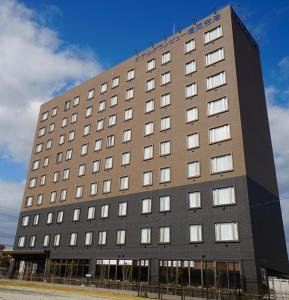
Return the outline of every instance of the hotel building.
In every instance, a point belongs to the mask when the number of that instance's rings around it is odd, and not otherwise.
[[[89,274],[97,280],[143,281],[150,284],[167,283],[198,286],[214,286],[259,292],[266,283],[264,274],[282,274],[287,272],[288,261],[271,143],[258,46],[233,9],[227,6],[114,67],[43,104],[40,110],[14,248],[14,260],[9,272],[23,279],[28,274],[42,274],[46,276],[83,277]]]

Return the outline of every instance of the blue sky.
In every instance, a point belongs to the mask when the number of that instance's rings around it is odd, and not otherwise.
[[[2,71],[0,77],[0,89],[1,93],[0,106],[0,189],[2,193],[0,200],[0,224],[7,224],[0,231],[0,242],[10,244],[15,230],[19,205],[22,198],[23,185],[26,175],[34,129],[40,103],[50,98],[71,85],[81,82],[135,54],[136,50],[140,51],[159,41],[172,34],[174,25],[183,28],[211,13],[214,8],[218,9],[228,4],[228,1],[156,1],[148,0],[143,2],[129,1],[108,1],[28,0],[24,1],[10,0],[0,0],[0,64]],[[289,186],[288,182],[289,166],[289,51],[288,35],[289,29],[289,0],[269,1],[246,1],[230,3],[252,33],[260,47],[272,137],[287,240],[289,245]]]

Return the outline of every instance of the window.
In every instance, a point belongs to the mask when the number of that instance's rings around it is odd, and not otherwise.
[[[73,141],[75,137],[75,131],[70,131],[68,137],[68,141]]]
[[[152,171],[146,171],[148,172],[144,172],[143,175],[143,185],[145,186],[152,185],[153,176]]]
[[[43,167],[47,167],[49,164],[49,157],[44,157],[43,163]]]
[[[155,87],[155,79],[154,78],[149,80],[146,82],[146,91],[150,91],[154,89]]]
[[[129,182],[128,176],[124,176],[120,178],[120,190],[127,190],[128,188],[128,180]]]
[[[166,243],[170,243],[170,227],[160,227],[160,234],[159,239],[160,243],[164,244]]]
[[[170,196],[161,196],[159,199],[159,206],[160,204],[159,208],[160,212],[166,212],[170,211]]]
[[[167,106],[171,104],[171,100],[170,93],[166,93],[168,94],[161,95],[160,102],[160,107],[164,107]]]
[[[136,70],[132,69],[128,71],[127,74],[127,79],[128,81],[134,79],[135,77],[135,71]]]
[[[76,246],[77,244],[77,233],[71,233],[70,238],[70,246]]]
[[[224,50],[225,49],[221,48],[219,49],[218,49],[205,55],[205,58],[206,66],[208,66],[212,64],[214,64],[224,59]]]
[[[36,226],[39,224],[39,214],[35,214],[33,220],[33,225]]]
[[[90,131],[90,126],[91,128],[90,124],[85,126],[84,127],[83,132],[83,136],[85,136],[89,135]]]
[[[171,74],[170,72],[166,72],[167,73],[163,73],[161,76],[161,85],[163,85],[167,84],[171,82]]]
[[[63,174],[63,180],[65,180],[69,179],[69,174],[70,170],[68,169],[64,169]]]
[[[106,231],[100,231],[98,234],[98,245],[106,245],[106,241],[107,233]]]
[[[32,166],[32,170],[36,170],[39,169],[40,164],[40,160],[37,160],[33,162]]]
[[[18,247],[19,248],[23,248],[25,246],[25,242],[26,238],[25,236],[20,236],[18,239],[18,245],[17,243]]]
[[[126,91],[126,100],[129,100],[133,98],[134,96],[134,90],[135,89],[131,88],[127,90]]]
[[[51,235],[48,234],[44,235],[43,247],[48,247],[49,245],[50,240],[50,236]]]
[[[100,112],[104,111],[106,107],[106,103],[104,99],[103,101],[100,101],[98,107],[98,112]]]
[[[59,141],[59,145],[61,145],[65,143],[65,134],[61,135],[60,134]]]
[[[141,231],[141,244],[150,244],[151,242],[151,228],[142,228]]]
[[[51,192],[50,197],[50,201],[51,203],[56,202],[56,198],[57,194],[56,191],[52,191],[54,192]]]
[[[40,186],[41,186],[45,185],[46,179],[46,175],[42,175],[40,178]]]
[[[102,140],[100,139],[95,141],[95,146],[94,151],[100,151],[102,148]]]
[[[51,149],[52,145],[52,140],[48,140],[46,145],[46,149]]]
[[[216,241],[238,241],[239,238],[238,233],[238,224],[237,222],[234,222],[230,223],[219,223],[215,224],[215,235]]]
[[[192,39],[186,42],[185,43],[185,53],[188,53],[194,50],[195,48],[195,39]]]
[[[186,112],[186,121],[187,123],[197,121],[198,119],[198,108],[196,107],[192,107],[194,108],[187,109]]]
[[[186,143],[187,149],[193,149],[199,147],[199,135],[198,133],[194,133],[194,134],[187,135],[186,139]]]
[[[152,159],[153,157],[153,145],[149,145],[149,146],[144,147],[144,160]]]
[[[115,142],[115,136],[113,135],[109,135],[108,137],[107,135],[107,139],[106,146],[108,148],[113,147]]]
[[[171,126],[170,117],[169,116],[161,118],[160,131],[161,129],[161,131],[170,129]]]
[[[95,173],[99,171],[100,169],[100,162],[101,161],[97,160],[93,162],[92,167],[92,173]]]
[[[172,181],[171,180],[171,169],[168,167],[164,168],[161,168],[160,171],[160,183],[164,183]]]
[[[91,196],[96,195],[97,195],[98,190],[98,186],[97,183],[91,183],[90,188],[90,194]]]
[[[76,123],[77,121],[77,113],[75,113],[71,115],[71,123]]]
[[[91,232],[86,232],[85,235],[85,246],[90,246],[92,245],[93,237],[93,233]]]
[[[70,107],[71,101],[66,101],[64,104],[64,111],[67,111]]]
[[[124,120],[126,121],[132,119],[133,115],[133,111],[131,107],[130,109],[126,109],[124,115]]]
[[[35,153],[38,153],[42,151],[43,144],[41,143],[42,144],[37,144],[35,147]]]
[[[126,216],[127,214],[127,202],[121,202],[120,204],[119,202],[118,209],[118,216]]]
[[[60,173],[61,172],[58,171],[54,172],[53,179],[53,181],[54,183],[59,181]]]
[[[72,157],[72,149],[69,149],[67,150],[66,151],[65,159],[67,160],[70,160]]]
[[[53,243],[54,247],[56,247],[60,246],[60,234],[55,234],[54,237],[54,242]]]
[[[167,63],[171,61],[171,54],[169,50],[168,52],[167,52],[163,54],[162,53],[161,63],[163,64]]]
[[[152,200],[149,198],[145,199],[143,199],[142,202],[142,214],[147,214],[151,213],[152,209],[151,211]]]
[[[152,59],[148,61],[147,64],[147,71],[151,71],[151,70],[155,69],[156,65],[156,63],[155,59]]]
[[[109,205],[107,204],[103,204],[105,205],[101,205],[101,211],[100,218],[108,218],[109,209]]]
[[[123,131],[123,142],[127,142],[131,141],[132,137],[132,130],[130,129]]]
[[[36,205],[41,205],[43,202],[43,194],[38,194],[37,197]]]
[[[48,119],[49,113],[47,112],[43,112],[45,113],[42,113],[41,117],[41,121],[44,121]]]
[[[56,223],[62,223],[63,221],[64,212],[62,211],[58,211],[57,214]]]
[[[105,83],[101,84],[100,94],[101,93],[103,93],[107,91],[108,89],[108,84],[106,83]]]
[[[52,112],[53,113],[50,115],[55,116],[57,115],[57,113],[58,108],[57,107],[53,107]]]
[[[105,170],[109,169],[113,169],[112,168],[113,159],[111,155],[110,157],[106,157],[105,160],[105,164],[104,168]]]
[[[103,130],[104,126],[104,120],[102,119],[97,121],[96,130],[97,131]]]
[[[75,222],[79,221],[80,219],[80,209],[78,208],[76,209],[74,209],[73,212],[73,216],[72,220]]]
[[[116,116],[117,118],[116,114],[110,116],[109,115],[108,126],[112,126],[116,124]]]
[[[44,127],[42,128],[40,128],[38,132],[38,137],[44,136],[45,134],[46,128]]]
[[[35,247],[36,236],[34,235],[30,237],[29,247],[31,247],[31,248]]]
[[[165,142],[161,142],[160,145],[160,156],[168,155],[171,154],[171,142],[169,141],[163,141]]]
[[[226,155],[224,155],[216,157],[211,158],[211,172],[214,173],[224,172],[233,170],[233,161],[231,153]]]
[[[144,127],[144,136],[150,135],[153,134],[154,130],[154,123],[152,122],[148,122],[150,123],[146,123]]]
[[[214,115],[220,113],[227,111],[228,111],[228,99],[227,97],[223,97],[223,98],[212,101],[208,103],[208,116]]]
[[[130,164],[130,152],[124,152],[126,153],[122,153],[121,161],[121,165],[124,166]]]
[[[226,83],[226,77],[225,72],[220,72],[220,73],[213,75],[207,78],[206,83],[207,81],[207,87],[208,91],[210,89],[216,88]]]
[[[112,107],[116,105],[117,105],[118,101],[118,99],[117,95],[115,95],[111,97],[110,102],[110,106]]]
[[[154,109],[154,101],[153,99],[151,100],[146,101],[145,106],[145,113],[148,113],[153,111]]]
[[[196,60],[193,60],[185,64],[185,75],[187,75],[191,74],[196,71]]]
[[[111,180],[104,180],[103,183],[103,193],[109,193],[111,190]]]
[[[66,189],[62,189],[61,192],[60,200],[63,201],[65,201],[67,196],[67,190]]]
[[[88,91],[88,100],[92,99],[94,96],[94,91],[96,90],[92,89]]]
[[[217,188],[213,189],[213,205],[217,206],[222,205],[229,205],[234,204],[236,203],[235,194],[235,188],[232,186],[228,187]]]
[[[193,192],[189,192],[188,195],[188,200],[189,204],[188,202],[189,209],[201,208],[201,193],[199,191],[195,191]]]
[[[85,117],[88,117],[92,115],[92,113],[93,107],[91,106],[86,108]]]
[[[73,106],[75,106],[79,105],[80,101],[80,97],[78,96],[76,97],[75,97],[73,102]]]
[[[117,87],[119,84],[119,77],[115,77],[114,79],[113,77],[112,84],[112,88]]]
[[[62,119],[62,125],[61,126],[62,128],[67,126],[68,124],[68,118],[66,117]]]
[[[189,238],[190,243],[195,243],[202,242],[202,225],[191,225],[189,226],[190,234],[190,240]]]
[[[199,161],[193,161],[195,162],[191,162],[187,164],[187,170],[188,178],[195,177],[201,176],[200,175],[200,165]]]
[[[186,86],[186,98],[187,98],[197,95],[197,84],[195,83],[193,83]]]
[[[94,219],[95,217],[95,207],[93,206],[91,207],[89,207],[88,210],[87,219],[90,220]]]
[[[214,143],[219,142],[230,139],[231,137],[230,129],[230,125],[224,125],[222,126],[210,129],[209,132],[209,139],[210,143]]]
[[[76,193],[75,198],[81,198],[83,195],[83,186],[77,186],[76,189]]]
[[[49,133],[53,132],[55,128],[55,123],[51,123],[49,126]]]
[[[116,244],[119,245],[124,245],[125,243],[126,231],[124,230],[118,230],[117,233],[117,240]]]
[[[79,165],[78,176],[84,176],[85,174],[85,164],[81,164],[83,165]]]
[[[85,144],[81,146],[81,156],[87,155],[88,151],[88,144]]]
[[[52,224],[53,222],[53,212],[51,212],[47,214],[47,222],[45,223],[49,224]]]
[[[205,44],[206,44],[222,36],[222,27],[221,25],[217,27],[205,33],[204,32]]]
[[[29,216],[23,216],[22,219],[22,225],[21,223],[22,227],[27,227],[29,224]]]

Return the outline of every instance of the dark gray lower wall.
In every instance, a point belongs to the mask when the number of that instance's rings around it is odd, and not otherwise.
[[[29,250],[29,239],[30,235],[36,235],[36,244],[34,250],[43,250],[43,235],[48,234],[52,235],[49,248],[51,258],[88,258],[94,261],[98,259],[115,259],[120,258],[129,259],[174,260],[183,259],[188,260],[201,259],[203,255],[208,259],[242,261],[242,271],[246,280],[247,289],[254,290],[257,286],[257,275],[255,253],[252,233],[247,184],[247,177],[238,177],[229,179],[172,188],[165,188],[160,190],[93,201],[79,202],[75,204],[36,210],[25,213],[21,213],[19,221],[14,249],[20,250],[17,246],[18,236],[28,236],[24,250]],[[229,243],[219,243],[215,241],[214,224],[218,222],[232,222],[237,220],[239,229],[239,242]],[[214,207],[212,201],[212,188],[221,187],[235,185],[236,205],[220,207]],[[189,224],[203,224],[203,244],[189,244]],[[202,205],[200,209],[188,210],[188,193],[192,191],[200,191]],[[159,245],[159,226],[171,226],[171,243],[167,245]],[[171,211],[166,213],[159,213],[159,198],[163,195],[171,195]],[[62,224],[56,224],[56,215],[52,225],[46,225],[47,212],[54,212],[55,216],[58,210],[64,210],[64,219]],[[152,231],[151,244],[145,246],[140,244],[140,230],[145,227],[151,227]],[[143,198],[152,198],[152,213],[148,215],[141,215],[141,204]],[[126,229],[126,243],[123,247],[116,245],[116,233],[117,229]],[[108,230],[107,243],[104,247],[97,245],[98,231]],[[126,217],[118,217],[118,202],[128,201],[128,211]],[[109,203],[109,219],[100,219],[100,205]],[[84,246],[84,238],[87,231],[94,231],[93,245],[89,247]],[[91,221],[87,221],[87,211],[90,206],[96,206],[96,218]],[[70,233],[78,232],[77,248],[69,246]],[[74,208],[81,208],[80,222],[72,222],[72,216]],[[22,215],[31,215],[30,225],[26,228],[21,227]],[[53,247],[53,234],[61,234],[60,247]],[[32,226],[32,216],[39,211],[40,219],[38,226]],[[276,211],[276,216],[272,216],[280,219],[280,212]],[[271,242],[269,234],[267,242]]]

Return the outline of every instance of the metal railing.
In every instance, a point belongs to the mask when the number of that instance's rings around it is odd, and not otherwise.
[[[146,283],[141,283],[106,280],[99,280],[88,278],[73,278],[52,276],[34,275],[25,275],[20,278],[16,276],[12,278],[30,281],[67,285],[93,288],[97,288],[117,290],[130,291],[135,295],[146,298],[168,300],[194,300],[198,299],[231,300],[241,300],[282,299],[289,299],[289,295],[283,294],[270,293],[270,295],[261,295],[244,293],[240,290],[226,290],[211,288],[208,289],[200,287],[185,286],[167,285],[162,284],[160,285],[149,285]]]

